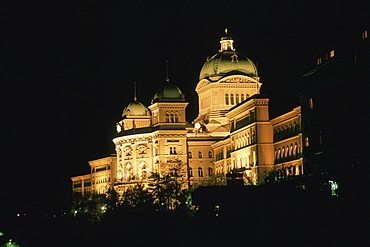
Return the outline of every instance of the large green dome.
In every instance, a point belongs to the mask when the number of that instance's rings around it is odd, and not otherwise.
[[[225,35],[225,36],[221,38],[221,48],[218,53],[207,59],[200,72],[199,80],[205,79],[209,79],[212,81],[211,77],[216,77],[219,79],[220,76],[223,77],[231,75],[246,75],[252,77],[258,77],[257,69],[253,61],[244,55],[237,52],[235,50],[233,47],[234,40],[232,38]]]
[[[149,114],[150,112],[148,108],[143,104],[141,102],[135,101],[133,102],[132,102],[124,108],[122,115],[123,116],[145,116]]]

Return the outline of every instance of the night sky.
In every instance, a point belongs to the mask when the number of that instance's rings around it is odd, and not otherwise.
[[[188,122],[192,121],[197,115],[197,96],[194,90],[198,81],[199,72],[207,57],[217,53],[226,26],[234,40],[234,47],[257,63],[263,85],[261,91],[270,95],[271,117],[283,113],[298,105],[295,95],[300,89],[300,75],[315,67],[316,59],[334,48],[336,42],[358,35],[369,26],[369,1],[285,1],[68,1],[35,1],[10,1],[0,4],[1,17],[0,52],[1,112],[0,207],[6,207],[2,212],[25,211],[37,208],[48,210],[61,206],[66,197],[72,193],[70,177],[89,173],[88,161],[104,157],[114,153],[114,146],[111,140],[115,130],[115,124],[120,118],[123,108],[133,100],[133,82],[137,81],[137,97],[142,103],[149,105],[151,97],[164,82],[166,75],[165,61],[169,60],[169,77],[171,82],[181,87],[190,103],[188,107]]]

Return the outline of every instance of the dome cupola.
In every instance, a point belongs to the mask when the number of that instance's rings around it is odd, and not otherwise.
[[[242,54],[237,52],[233,46],[234,40],[227,33],[227,29],[225,29],[225,34],[220,41],[221,47],[218,53],[207,59],[200,72],[199,80],[206,79],[210,80],[211,82],[222,78],[231,75],[245,75],[253,78],[258,76],[257,69],[253,61]]]
[[[152,103],[159,101],[165,102],[168,101],[185,101],[185,96],[182,91],[179,87],[171,83],[170,82],[168,75],[168,61],[166,61],[166,77],[165,82],[161,88],[154,94],[153,98]]]
[[[123,116],[146,116],[149,114],[149,110],[145,105],[140,102],[136,101],[134,101],[132,102],[124,108],[122,115]]]
[[[136,82],[134,82],[134,101],[125,107],[122,113],[122,117],[126,116],[145,116],[150,115],[150,113],[149,109],[145,105],[138,101],[137,102],[136,89]]]
[[[166,81],[162,87],[154,94],[153,101],[180,101],[184,100],[184,95],[181,89],[168,81]]]

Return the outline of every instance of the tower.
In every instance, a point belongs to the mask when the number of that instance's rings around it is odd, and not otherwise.
[[[259,93],[261,85],[256,66],[253,61],[242,54],[237,52],[233,45],[234,41],[227,33],[227,28],[225,34],[220,41],[221,46],[219,52],[207,59],[202,68],[199,76],[199,80],[196,89],[199,99],[199,116],[193,121],[203,124],[209,132],[228,132],[226,128],[229,122],[225,115],[231,108],[248,98]]]

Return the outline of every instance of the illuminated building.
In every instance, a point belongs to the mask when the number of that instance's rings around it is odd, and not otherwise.
[[[267,180],[275,181],[304,174],[302,156],[301,114],[299,106],[287,113],[273,119],[269,119],[269,97],[259,93],[262,85],[256,66],[252,60],[237,52],[233,44],[234,40],[225,33],[220,42],[221,46],[219,52],[207,59],[201,70],[196,90],[199,98],[199,114],[191,124],[187,122],[185,110],[188,104],[181,89],[167,79],[159,91],[154,94],[151,105],[147,107],[138,101],[135,94],[134,100],[124,108],[121,121],[117,123],[117,136],[113,139],[116,149],[116,157],[109,157],[90,162],[91,174],[72,178],[74,192],[95,191],[103,194],[111,185],[119,191],[124,190],[125,186],[136,183],[148,183],[152,174],[156,173],[163,177],[167,175],[174,177],[186,187],[194,188],[201,186],[226,184],[226,174],[237,173],[241,174],[245,184],[255,185],[262,184]]]

